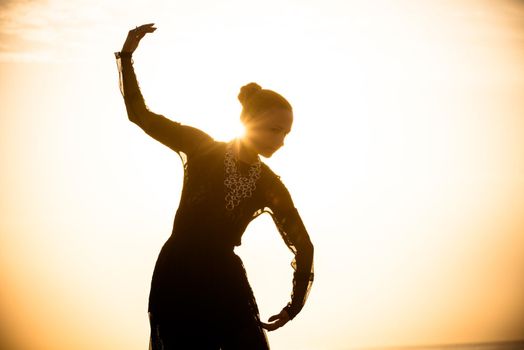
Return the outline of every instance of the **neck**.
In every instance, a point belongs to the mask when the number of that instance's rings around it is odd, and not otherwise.
[[[236,158],[244,162],[251,164],[255,163],[258,159],[258,153],[252,148],[248,144],[243,138],[236,138],[233,142],[233,147],[234,153]]]

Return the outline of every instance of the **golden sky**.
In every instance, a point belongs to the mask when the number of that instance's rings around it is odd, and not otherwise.
[[[113,52],[120,50],[128,30],[139,24],[154,22],[158,31],[145,37],[135,55],[135,69],[149,108],[174,120],[198,127],[220,140],[232,138],[239,129],[240,105],[236,97],[241,86],[251,81],[284,94],[295,108],[295,123],[283,149],[265,162],[285,181],[315,245],[315,281],[307,303],[297,318],[268,336],[273,350],[353,349],[374,346],[492,341],[524,339],[524,10],[524,3],[506,0],[364,1],[309,0],[291,1],[91,1],[0,1],[0,277],[0,337],[9,349],[146,349],[148,341],[147,299],[151,275],[158,252],[169,235],[182,184],[182,166],[177,154],[149,137],[128,120],[120,91]],[[287,304],[291,290],[291,257],[269,217],[263,215],[250,225],[237,252],[243,259],[264,320]]]

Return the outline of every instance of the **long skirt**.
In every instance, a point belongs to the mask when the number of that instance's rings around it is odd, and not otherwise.
[[[260,350],[269,350],[269,345],[266,332],[261,325],[258,307],[243,264],[239,256],[232,251],[218,254],[205,254],[198,257],[176,259],[163,249],[156,264],[151,286],[149,309],[150,335],[149,350],[176,350],[180,349],[225,350],[241,349]]]

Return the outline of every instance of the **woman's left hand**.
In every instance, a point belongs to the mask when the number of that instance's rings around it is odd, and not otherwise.
[[[264,328],[269,331],[272,331],[277,329],[285,325],[289,320],[289,316],[286,310],[282,310],[279,314],[271,316],[268,320],[268,322],[270,322],[275,321],[272,323],[267,323],[261,322],[263,328]]]

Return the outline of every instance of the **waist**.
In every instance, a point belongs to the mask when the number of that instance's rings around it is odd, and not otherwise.
[[[162,250],[167,250],[173,253],[183,255],[192,255],[197,256],[208,255],[212,256],[219,255],[236,255],[234,251],[235,246],[225,241],[220,241],[197,239],[193,239],[194,237],[172,234],[165,242]]]

